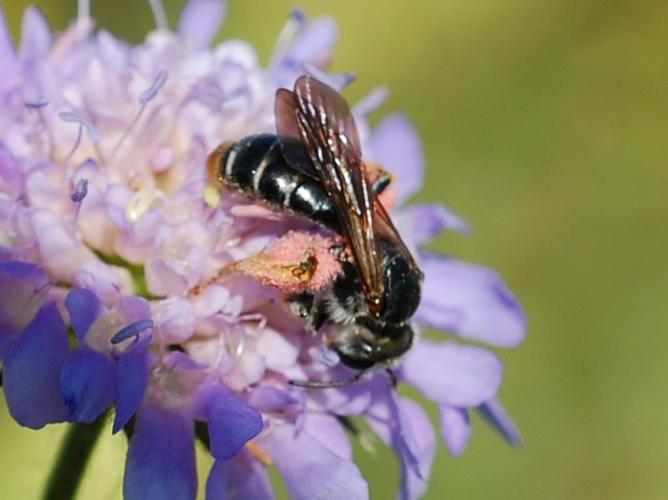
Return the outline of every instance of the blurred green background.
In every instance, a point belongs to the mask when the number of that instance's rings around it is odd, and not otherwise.
[[[342,31],[333,70],[353,70],[360,78],[345,94],[354,101],[378,84],[387,84],[393,93],[380,114],[402,109],[410,116],[422,136],[428,162],[427,186],[419,200],[442,201],[470,220],[474,233],[469,237],[446,235],[434,245],[439,250],[498,269],[526,306],[530,327],[527,341],[520,349],[501,353],[507,365],[501,397],[521,428],[527,445],[521,451],[509,448],[477,418],[470,447],[461,459],[453,459],[440,446],[427,499],[668,499],[668,266],[665,261],[668,244],[668,144],[668,9],[662,1],[470,0],[393,2],[340,0],[336,2],[300,0],[309,15],[333,14]],[[19,428],[2,412],[0,432],[0,498],[36,499],[64,428],[55,426],[39,433]],[[240,37],[253,42],[265,63],[293,1],[231,0],[221,38]],[[118,498],[120,493],[125,442],[105,436],[85,478],[80,498]],[[134,42],[154,25],[147,4],[140,0],[97,0],[92,7],[98,25]],[[359,454],[374,499],[393,498],[397,482],[396,463],[385,450],[375,458]],[[75,12],[75,0],[38,1],[56,31],[64,28]],[[4,0],[4,7],[15,36],[26,0]],[[167,2],[172,27],[184,2]]]

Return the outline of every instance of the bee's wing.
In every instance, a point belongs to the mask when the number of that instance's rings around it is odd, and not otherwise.
[[[423,276],[423,274],[408,248],[406,246],[399,234],[390,217],[386,210],[378,198],[375,198],[375,212],[376,216],[375,220],[376,234],[381,235],[390,242],[403,254],[411,268],[421,276]]]
[[[301,160],[295,153],[297,141],[302,143],[335,209],[346,239],[352,249],[363,283],[365,295],[373,311],[378,312],[382,306],[383,286],[381,262],[375,230],[376,200],[365,173],[356,125],[346,101],[336,91],[315,79],[305,75],[298,79],[292,92],[286,89],[278,89],[275,109],[278,133],[286,160],[292,164]]]

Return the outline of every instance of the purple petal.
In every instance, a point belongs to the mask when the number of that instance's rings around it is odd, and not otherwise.
[[[290,497],[301,500],[312,499],[364,499],[368,498],[368,486],[354,462],[342,458],[328,449],[306,431],[299,432],[294,426],[285,424],[274,427],[261,444],[262,448],[269,453],[277,468],[282,475]]]
[[[19,424],[29,428],[38,429],[49,423],[64,421],[67,415],[67,409],[59,391],[58,381],[61,368],[69,354],[69,347],[66,329],[55,302],[50,302],[42,307],[33,320],[26,328],[5,359],[3,370],[3,382],[5,395],[10,413]]]
[[[405,499],[412,499],[421,497],[426,489],[431,471],[436,446],[434,433],[430,421],[420,406],[410,400],[403,398],[398,398],[402,427],[406,436],[405,440],[413,456],[417,457],[421,474],[417,475],[409,466],[403,466],[401,485],[401,496]]]
[[[182,12],[178,25],[178,33],[185,39],[193,42],[196,48],[201,48],[209,46],[211,42],[215,37],[225,17],[226,3],[219,0],[189,0]]]
[[[117,388],[117,382],[116,363],[108,356],[99,352],[87,349],[83,349],[76,352],[67,359],[62,368],[60,375],[60,390],[69,410],[69,421],[74,422],[91,423],[105,411],[113,402],[116,396]]]
[[[177,298],[173,298],[153,303],[153,314],[161,339],[171,343],[177,343],[182,342],[190,338],[195,332],[197,321],[195,317],[192,303],[188,300]]]
[[[33,263],[17,261],[1,261],[0,266],[0,296],[2,300],[0,304],[0,335],[4,337],[10,334],[17,333],[25,328],[28,323],[32,321],[37,311],[42,305],[45,299],[45,294],[39,293],[46,289],[48,282],[47,275],[40,267]]]
[[[445,258],[423,251],[421,262],[425,277],[422,292],[422,302],[415,316],[416,321],[437,329],[447,331],[469,339],[484,342],[501,347],[514,347],[521,343],[525,334],[526,321],[523,308],[496,272],[486,268],[454,259]]]
[[[18,67],[18,63],[14,46],[11,39],[11,35],[8,29],[1,4],[0,4],[0,60],[2,63],[0,66],[0,88],[3,88],[17,72]]]
[[[130,440],[125,469],[123,492],[125,500],[196,499],[197,481],[195,463],[194,428],[192,420],[184,415],[147,404],[138,412],[134,432]]]
[[[415,245],[422,245],[429,242],[446,230],[450,230],[462,233],[468,233],[469,227],[467,223],[457,215],[442,205],[416,204],[408,207],[401,211],[400,218],[409,220],[403,225],[410,228],[411,239]]]
[[[219,386],[205,389],[199,399],[207,418],[211,448],[211,453],[215,458],[226,460],[235,456],[248,441],[258,435],[262,428],[262,418],[260,414],[231,392],[223,387]]]
[[[342,425],[337,418],[331,415],[323,413],[307,413],[303,426],[304,431],[307,432],[329,450],[345,460],[353,460],[352,447],[348,439],[345,431]]]
[[[4,194],[10,196],[13,200],[24,194],[25,190],[25,175],[18,163],[11,152],[4,143],[0,142],[0,179],[3,183],[3,190]]]
[[[231,460],[216,460],[209,474],[206,485],[206,500],[225,500],[233,498],[259,500],[271,500],[275,497],[270,479],[265,467],[255,460],[247,451],[243,450]]]
[[[118,393],[116,401],[116,414],[113,427],[113,433],[120,431],[135,413],[139,407],[146,391],[149,373],[149,362],[147,348],[150,342],[150,337],[145,337],[134,346],[118,358]]]
[[[92,325],[97,319],[101,311],[102,305],[100,301],[94,293],[88,289],[78,288],[70,291],[65,300],[65,306],[70,316],[70,320],[78,340],[83,340],[86,336]]]
[[[514,446],[522,446],[523,440],[519,431],[509,415],[498,400],[494,398],[482,404],[477,408],[482,417],[499,432],[506,440],[510,444]]]
[[[303,411],[303,402],[292,393],[268,386],[260,386],[253,389],[250,393],[248,399],[249,404],[263,413],[277,413],[287,419]]]
[[[458,457],[462,455],[468,443],[471,433],[471,426],[469,413],[466,409],[453,407],[446,405],[440,405],[441,430],[445,445],[451,454]]]
[[[396,185],[399,195],[399,200],[403,201],[419,190],[423,183],[423,170],[424,160],[421,142],[414,128],[407,118],[401,114],[394,114],[385,118],[374,131],[370,140],[370,149],[374,160],[381,164],[397,177]]]
[[[49,27],[40,9],[36,6],[30,5],[25,9],[22,20],[20,52],[23,59],[29,61],[34,60],[45,54],[49,50],[51,43],[51,35]]]
[[[336,23],[331,17],[321,17],[306,23],[303,30],[296,38],[290,47],[287,55],[285,59],[288,65],[299,65],[307,63],[323,68],[329,61],[333,49],[338,39],[338,28]]]
[[[396,396],[393,392],[387,390],[385,395],[378,399],[368,414],[368,421],[371,427],[385,443],[394,448],[400,461],[401,469],[401,483],[400,498],[405,499],[419,498],[424,493],[431,470],[435,451],[435,436],[429,420],[424,412],[417,404],[410,400]]]
[[[377,87],[359,101],[354,107],[353,114],[363,116],[361,117],[366,117],[374,112],[383,105],[389,96],[389,88],[382,86],[384,87]]]
[[[476,406],[493,397],[497,392],[502,380],[503,366],[496,355],[482,348],[473,346],[463,346],[450,342],[433,342],[421,339],[412,347],[404,357],[400,374],[431,400],[441,404],[462,407]]]

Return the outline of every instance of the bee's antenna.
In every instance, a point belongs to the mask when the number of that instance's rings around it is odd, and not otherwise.
[[[347,379],[330,381],[295,380],[288,380],[289,385],[314,389],[336,388],[346,386],[354,383],[360,380],[365,375],[368,370],[364,369],[359,371]]]

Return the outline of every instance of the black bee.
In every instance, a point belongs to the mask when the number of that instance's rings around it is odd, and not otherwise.
[[[293,302],[314,332],[327,322],[338,326],[329,346],[337,353],[344,365],[360,370],[352,379],[330,382],[292,381],[296,385],[311,387],[335,387],[358,380],[365,371],[378,364],[387,366],[411,347],[414,335],[410,320],[420,302],[423,274],[398,234],[389,216],[377,196],[389,183],[389,176],[381,175],[371,184],[363,160],[356,126],[348,105],[338,92],[306,74],[297,80],[293,90],[279,89],[276,95],[275,108],[277,135],[264,134],[251,136],[234,143],[222,145],[209,156],[208,171],[222,184],[267,203],[276,210],[286,211],[309,218],[342,236],[352,256],[352,261],[344,262],[340,274],[321,296],[304,295],[293,298]]]

